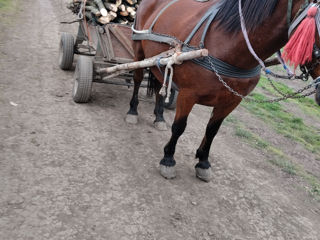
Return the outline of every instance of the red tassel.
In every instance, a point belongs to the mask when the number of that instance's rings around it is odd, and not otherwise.
[[[282,55],[284,60],[292,65],[294,65],[294,69],[296,69],[298,65],[302,65],[312,60],[313,46],[315,42],[315,32],[316,28],[315,17],[317,13],[318,7],[311,7],[308,11],[307,17],[303,20],[297,29],[288,42],[285,47]]]

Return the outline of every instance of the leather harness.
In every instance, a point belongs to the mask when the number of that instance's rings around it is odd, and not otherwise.
[[[211,24],[214,20],[217,14],[226,0],[222,0],[210,7],[197,24],[188,36],[184,42],[172,36],[167,35],[153,32],[153,28],[155,24],[159,18],[170,6],[179,1],[180,0],[172,0],[160,11],[152,23],[148,30],[135,30],[135,22],[132,28],[133,32],[132,36],[132,40],[149,40],[161,43],[165,43],[173,47],[182,46],[182,51],[186,51],[195,50],[199,49],[204,48],[204,41],[208,30]],[[252,69],[242,69],[231,65],[213,56],[209,55],[210,56],[198,59],[191,60],[195,63],[211,71],[216,70],[218,73],[227,77],[238,78],[251,78],[260,75],[261,71],[261,66],[259,65]],[[306,0],[306,4],[303,5],[301,9],[303,10],[301,14],[297,14],[292,24],[290,24],[293,0],[288,0],[288,24],[290,25],[289,32],[290,34],[307,15],[307,11],[311,5],[311,4]],[[200,41],[199,46],[190,46],[189,43],[200,28],[206,21],[206,23]],[[199,2],[205,2],[209,0],[195,0]],[[316,23],[318,24],[320,28],[320,22]]]

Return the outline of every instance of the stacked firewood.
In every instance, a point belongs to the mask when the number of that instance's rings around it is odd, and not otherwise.
[[[142,0],[87,0],[85,4],[85,9],[84,14],[87,20],[92,20],[98,23],[102,24],[106,24],[110,22],[125,24],[129,24],[133,22],[135,18],[136,12],[139,5]],[[84,0],[71,0],[67,7],[74,13],[77,14],[81,11],[81,5],[84,6]]]

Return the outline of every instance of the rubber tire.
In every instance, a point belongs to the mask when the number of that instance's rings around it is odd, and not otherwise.
[[[178,91],[173,89],[172,87],[171,89],[171,94],[169,99],[169,103],[164,103],[164,107],[167,109],[168,109],[172,110],[176,108],[176,104],[179,91],[178,93]]]
[[[74,75],[74,84],[73,88],[72,95],[74,102],[79,103],[86,103],[89,101],[91,94],[92,85],[93,79],[93,62],[91,58],[86,56],[79,56],[76,66],[75,72]]]
[[[74,53],[74,37],[69,33],[62,32],[60,41],[59,50],[59,67],[63,70],[69,70],[71,69],[73,65]]]

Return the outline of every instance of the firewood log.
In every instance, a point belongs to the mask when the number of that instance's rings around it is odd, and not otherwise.
[[[128,15],[130,14],[126,11],[120,11],[119,14],[124,17],[130,16]]]
[[[137,9],[142,0],[86,0],[85,15],[88,20],[94,20],[102,24],[106,24],[110,22],[114,22],[124,24],[128,24],[131,22],[133,22],[136,16]],[[69,4],[67,6],[73,13],[78,14],[80,7],[84,0],[69,0]]]
[[[92,13],[93,14],[98,17],[101,16],[101,12],[96,7],[88,5],[88,6],[85,7],[85,10]]]
[[[105,2],[104,4],[106,8],[106,9],[110,10],[114,12],[116,12],[118,8],[116,5],[116,4]]]
[[[107,17],[108,13],[102,1],[103,0],[94,0],[94,2],[98,7],[100,11],[102,16]]]
[[[128,4],[133,5],[137,3],[137,0],[125,0]]]
[[[122,3],[122,0],[116,0],[115,3],[115,4],[118,8]]]
[[[117,8],[122,12],[126,11],[126,8],[124,4],[122,4]]]
[[[103,24],[106,24],[114,20],[117,16],[118,15],[114,12],[110,11],[106,17],[103,16],[98,19],[98,23],[99,22]]]

